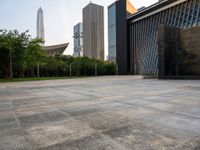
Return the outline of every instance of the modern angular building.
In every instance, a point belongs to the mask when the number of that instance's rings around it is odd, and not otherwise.
[[[104,60],[104,7],[96,4],[90,3],[84,8],[83,9],[83,55],[88,57],[97,59]]]
[[[159,42],[160,38],[166,38],[164,37],[159,37],[159,28],[162,26],[167,27],[176,28],[180,30],[183,29],[188,29],[200,25],[200,0],[163,0],[147,8],[140,11],[127,19],[129,33],[128,37],[129,41],[130,61],[130,73],[132,74],[158,76],[160,71],[165,67],[161,65],[161,61],[159,62],[160,59],[162,59],[160,53],[161,48],[159,46]],[[173,52],[166,57],[172,57],[176,55],[180,51],[179,46],[179,33],[172,31],[171,34],[166,32],[164,36],[168,36],[165,40],[164,44],[168,45]],[[178,62],[178,58],[174,58],[174,60],[169,59],[166,63],[173,66],[176,66]],[[172,75],[178,75],[178,71],[171,74]],[[163,52],[167,55],[168,52]],[[167,30],[166,28],[162,30]],[[174,61],[174,63],[171,62]]]
[[[163,0],[146,8],[142,9],[136,13],[126,18],[127,30],[125,29],[122,31],[127,33],[127,41],[125,42],[121,39],[121,44],[124,48],[127,44],[127,49],[119,49],[117,52],[117,63],[127,69],[126,70],[119,66],[119,74],[124,74],[141,75],[162,78],[169,76],[200,75],[200,53],[200,45],[198,41],[200,37],[200,0]],[[127,4],[125,7],[126,0],[118,0],[122,2],[120,7],[124,10],[127,8]],[[120,36],[121,31],[116,30],[116,34]],[[118,23],[123,22],[124,18],[120,18]]]
[[[78,24],[74,26],[74,37],[73,35],[74,41],[74,52],[73,56],[76,57],[82,57],[83,55],[83,27],[82,23],[78,23]]]
[[[62,55],[66,49],[68,47],[69,43],[58,44],[58,45],[45,46],[45,35],[44,22],[44,16],[42,8],[40,7],[37,13],[37,30],[36,28],[37,32],[37,38],[39,38],[43,40],[44,42],[42,45],[41,45],[47,54],[47,55],[51,56]]]

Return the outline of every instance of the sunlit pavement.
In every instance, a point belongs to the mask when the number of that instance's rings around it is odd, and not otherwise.
[[[19,150],[40,149],[88,150],[124,150],[128,149],[139,150],[152,150],[174,149],[187,150],[200,149],[200,80],[143,80],[133,76],[127,76],[123,77],[103,77],[66,80],[41,81],[14,83],[0,84],[0,150],[19,149]]]

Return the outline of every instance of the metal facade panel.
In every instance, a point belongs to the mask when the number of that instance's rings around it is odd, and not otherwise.
[[[177,3],[175,0],[174,5],[170,4],[168,4],[172,6],[170,7],[166,6],[162,6],[168,9],[166,9],[158,8],[162,11],[158,11],[158,12],[151,15],[145,14],[148,17],[143,17],[143,19],[138,19],[138,18],[134,16],[133,19],[129,18],[128,21],[128,28],[130,28],[129,32],[135,32],[133,33],[129,33],[130,45],[129,44],[130,54],[130,62],[131,70],[130,68],[132,74],[143,75],[148,75],[157,76],[158,74],[158,54],[157,35],[157,31],[159,26],[162,25],[169,25],[173,27],[184,28],[189,28],[192,26],[200,25],[200,1],[198,0],[188,0],[186,1],[182,0],[182,2]],[[133,28],[135,30],[130,30]],[[138,17],[142,18],[142,16]]]

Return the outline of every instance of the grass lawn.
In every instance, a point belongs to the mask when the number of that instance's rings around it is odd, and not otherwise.
[[[0,83],[13,82],[18,82],[29,81],[33,81],[48,80],[52,80],[67,79],[72,79],[81,78],[85,78],[83,77],[41,77],[39,78],[13,78],[12,80],[6,79],[0,79]]]

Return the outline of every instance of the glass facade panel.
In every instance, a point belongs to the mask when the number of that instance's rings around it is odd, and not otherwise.
[[[80,23],[74,26],[74,56],[79,56],[77,57],[83,56],[83,39],[82,34],[83,30],[82,23]]]
[[[114,4],[112,5],[108,8],[108,26],[111,26],[116,24],[116,18],[115,20],[116,16],[116,5]]]
[[[115,3],[109,7],[108,10],[108,49],[109,47],[108,52],[108,59],[111,61],[116,61],[116,7]]]
[[[109,45],[111,46],[116,45],[116,26],[112,26],[110,27],[109,28],[109,32],[108,30],[109,38]]]
[[[189,0],[191,1],[181,2],[169,8],[162,11],[156,13],[147,17],[141,18],[143,19],[138,19],[138,17],[133,17],[129,19],[129,25],[128,27],[130,32],[135,32],[133,33],[129,33],[130,45],[129,44],[130,54],[130,63],[131,61],[130,68],[131,72],[135,74],[144,75],[150,75],[157,76],[158,72],[158,55],[157,34],[157,30],[160,25],[169,25],[173,27],[186,28],[190,28],[191,26],[200,25],[200,7],[199,0]],[[135,29],[133,30],[130,29]]]

